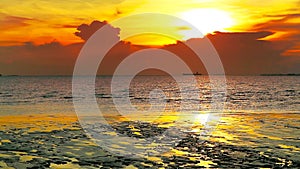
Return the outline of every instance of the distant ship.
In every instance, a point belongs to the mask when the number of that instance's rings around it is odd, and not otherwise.
[[[4,75],[0,74],[0,77],[11,77],[20,76],[18,75]]]
[[[183,75],[191,75],[198,76],[203,75],[201,73],[197,72],[195,73],[190,74],[192,73],[183,73]]]

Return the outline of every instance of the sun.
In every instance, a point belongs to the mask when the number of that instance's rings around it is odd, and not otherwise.
[[[180,13],[179,16],[182,19],[186,21],[192,25],[197,29],[204,35],[215,32],[216,31],[226,31],[226,28],[231,28],[234,24],[234,20],[230,15],[229,13],[222,10],[216,9],[207,8],[203,8],[201,9],[194,9]],[[188,28],[190,29],[181,30],[182,33],[185,38],[185,39],[194,38],[191,31],[192,31],[193,28]],[[185,26],[189,27],[190,26],[184,25],[179,25],[181,26]]]

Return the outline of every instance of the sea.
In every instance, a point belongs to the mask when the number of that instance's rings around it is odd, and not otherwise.
[[[226,89],[223,100],[224,104],[223,111],[228,113],[233,112],[253,112],[262,113],[271,112],[275,113],[286,112],[300,112],[300,76],[226,76]],[[43,113],[44,112],[51,113],[68,113],[73,111],[72,83],[72,76],[16,76],[6,77],[0,77],[0,98],[1,114]],[[182,100],[181,92],[185,92],[199,97],[193,97],[191,104],[199,106],[194,111],[209,111],[209,105],[212,101],[213,90],[208,76],[195,76],[198,83],[196,88],[185,91],[180,91],[176,80],[169,76],[136,76],[131,82],[128,90],[131,103],[138,106],[149,104],[149,93],[153,90],[159,89],[163,91],[165,95],[164,99],[169,105],[170,109],[176,109]],[[111,86],[112,76],[98,76],[95,81],[95,96],[100,106],[110,106],[115,103],[106,101],[112,99]],[[185,86],[190,86],[190,77],[183,77],[180,83]],[[124,95],[120,91],[119,95]],[[184,104],[189,104],[187,100]]]
[[[68,168],[100,167],[123,168],[163,167],[167,168],[194,167],[230,168],[234,167],[247,168],[272,168],[276,167],[299,168],[300,162],[300,76],[216,76],[212,77],[206,76],[181,75],[177,77],[165,76],[140,76],[133,77],[127,87],[128,77],[119,77],[119,81],[113,85],[113,76],[98,76],[93,79],[95,83],[87,87],[81,86],[82,90],[74,94],[74,80],[72,76],[0,76],[0,117],[2,130],[0,134],[0,166],[24,167],[40,166],[56,168],[63,167]],[[89,120],[85,120],[78,104],[84,101],[90,106],[94,100],[98,108],[85,111],[91,114]],[[106,117],[107,123],[97,122],[97,115]],[[90,96],[91,102],[85,99],[84,91],[93,91]],[[84,83],[88,77],[76,77]],[[164,140],[166,135],[173,135],[172,139]],[[94,147],[100,147],[102,155],[98,155],[100,150]],[[212,124],[211,120],[215,122],[213,127],[206,124]],[[188,134],[182,137],[178,132]],[[118,137],[116,141],[111,141],[119,135],[124,137]],[[157,139],[149,141],[154,135]],[[88,141],[94,140],[95,146]],[[179,118],[183,117],[180,122],[176,122]],[[127,141],[133,137],[135,141]],[[71,122],[74,115],[75,123]],[[82,134],[83,129],[87,135]],[[83,96],[78,95],[82,91]],[[35,147],[34,151],[29,147]],[[164,146],[168,148],[165,152]],[[87,89],[92,86],[92,90]]]

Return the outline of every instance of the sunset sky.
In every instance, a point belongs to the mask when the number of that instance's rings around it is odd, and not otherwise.
[[[81,37],[74,34],[79,26],[83,24],[89,25],[94,21],[105,21],[109,23],[119,18],[136,14],[151,12],[167,14],[181,18],[191,23],[205,34],[212,33],[209,37],[221,56],[226,68],[226,63],[236,62],[236,68],[228,68],[230,74],[284,73],[300,73],[300,0],[269,0],[264,2],[255,0],[248,1],[230,0],[156,0],[91,0],[85,1],[77,0],[53,1],[43,0],[12,0],[0,2],[0,73],[5,74],[70,74],[80,48],[85,40]],[[181,25],[175,22],[165,22],[159,19],[147,20],[139,18],[129,23],[111,25],[120,29],[121,39],[131,33],[153,24],[160,25],[155,29],[165,29],[177,39],[154,35],[144,35],[124,39],[134,45],[176,45],[177,41],[185,41],[196,37],[190,36],[188,25]],[[256,61],[246,70],[239,66],[250,58]],[[267,64],[269,68],[263,69],[259,72],[253,70],[257,62],[262,65]],[[224,48],[229,40],[231,44],[244,44],[244,47],[235,46],[234,49]],[[248,53],[244,50],[251,50],[252,54],[243,58],[242,53]],[[238,50],[234,54],[230,50]],[[213,34],[216,30],[220,32]],[[48,52],[52,51],[53,56]]]

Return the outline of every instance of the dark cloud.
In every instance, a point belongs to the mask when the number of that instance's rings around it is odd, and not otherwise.
[[[288,57],[284,56],[285,51],[293,50],[293,54],[297,56],[297,48],[293,48],[295,42],[290,40],[271,41],[259,40],[274,34],[270,31],[257,31],[255,32],[249,32],[229,33],[217,32],[207,36],[214,46],[219,54],[221,60],[227,74],[242,75],[268,73],[300,73],[300,57]],[[54,75],[61,74],[72,74],[75,62],[80,50],[84,43],[73,44],[65,46],[57,42],[48,43],[43,45],[36,45],[29,42],[24,44],[16,46],[4,46],[0,47],[0,73],[5,74],[50,74]],[[144,46],[134,45],[128,42],[120,41],[107,54],[99,67],[99,74],[112,74],[116,68],[126,57],[135,52],[143,49],[152,48],[149,46]],[[205,73],[206,71],[202,63],[192,50],[187,47],[183,42],[179,41],[175,44],[167,45],[160,48],[174,53],[179,57],[186,62],[189,67],[194,71]],[[85,24],[79,25],[76,35],[86,40],[96,31],[108,23],[104,22],[94,21],[89,25]],[[186,44],[193,43],[200,46],[204,44],[206,40],[199,38],[187,40]],[[118,35],[119,29],[112,27],[110,28]]]
[[[289,58],[283,57],[281,54],[285,51],[290,48],[290,44],[287,44],[283,41],[279,42],[259,40],[272,34],[271,32],[264,32],[240,33],[218,33],[214,35],[209,35],[208,37],[211,41],[215,47],[219,54],[223,64],[225,68],[226,73],[231,74],[249,74],[272,73],[282,73],[298,71],[300,70],[290,69],[288,64],[284,63],[289,61]]]
[[[212,35],[208,35],[207,38],[212,42],[218,53],[222,62],[226,73],[234,75],[249,75],[267,73],[289,73],[293,72],[300,73],[300,59],[296,58],[286,57],[281,54],[290,48],[292,44],[287,43],[283,41],[277,42],[258,40],[271,35],[274,33],[272,32],[263,31],[261,32],[251,32],[229,33],[217,32]],[[121,41],[121,42],[111,49],[100,66],[101,70],[100,71],[101,74],[112,74],[118,65],[129,55],[139,50],[150,48],[149,46],[143,46],[133,45],[129,43],[125,43]],[[168,45],[160,48],[170,51],[179,57],[190,67],[192,71],[197,72],[207,73],[203,64],[199,58],[194,52],[181,41],[177,41],[177,44]],[[204,46],[206,40],[202,38],[197,38],[186,41],[187,45],[193,43],[199,45],[199,47]]]
[[[23,42],[10,40],[0,40],[0,46],[7,46],[18,45],[16,44],[20,45],[24,43]]]
[[[0,47],[0,72],[4,74],[11,74],[34,75],[57,75],[72,74],[73,67],[78,53],[82,45],[83,44],[76,44],[65,46],[57,42],[48,43],[43,45],[35,45],[31,42],[27,42],[22,45],[16,46],[12,46]]]
[[[96,32],[97,30],[106,25],[110,26],[113,29],[115,29],[117,35],[118,35],[120,30],[117,28],[115,28],[109,25],[108,24],[106,21],[100,22],[102,21],[93,21],[90,25],[86,24],[83,24],[77,27],[78,32],[75,32],[75,35],[86,41],[88,40],[90,36]]]

